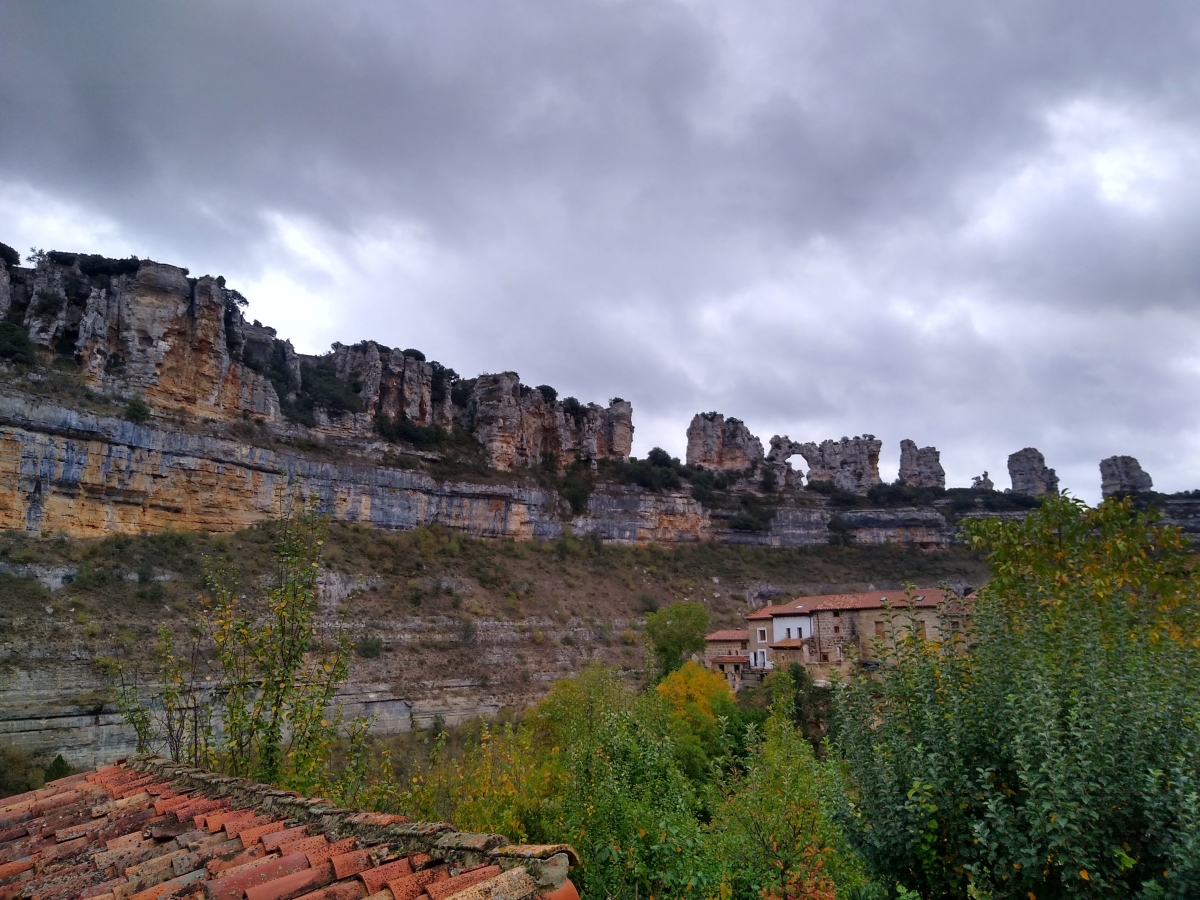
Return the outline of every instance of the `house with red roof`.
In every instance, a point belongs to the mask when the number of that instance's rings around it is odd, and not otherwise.
[[[939,607],[955,596],[940,589],[921,588],[909,593],[903,590],[848,593],[800,597],[783,604],[768,606],[747,615],[748,635],[749,676],[760,678],[773,668],[796,663],[810,667],[815,679],[826,680],[833,671],[848,672],[853,660],[860,664],[876,664],[889,647],[904,634],[912,633],[921,637],[939,638],[942,627]]]

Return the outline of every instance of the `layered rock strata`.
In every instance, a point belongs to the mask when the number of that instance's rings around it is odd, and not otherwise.
[[[945,488],[945,473],[940,461],[940,452],[934,447],[918,448],[915,442],[905,438],[901,443],[901,452],[898,479],[903,485],[919,488]]]
[[[747,470],[755,467],[764,460],[764,451],[760,440],[752,434],[741,420],[731,417],[727,419],[719,412],[697,413],[688,426],[686,460],[687,464],[717,470]]]
[[[1010,455],[1008,459],[1008,469],[1014,493],[1031,496],[1058,495],[1058,478],[1054,469],[1047,467],[1042,453],[1035,448],[1025,448]]]
[[[1100,461],[1101,484],[1102,496],[1107,497],[1117,495],[1142,493],[1152,490],[1152,479],[1141,467],[1137,459],[1130,456],[1114,456]]]

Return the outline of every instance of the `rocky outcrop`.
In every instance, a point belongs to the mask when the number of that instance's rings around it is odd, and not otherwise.
[[[394,350],[368,340],[354,345],[335,344],[329,355],[301,356],[271,328],[244,320],[245,299],[219,278],[191,278],[186,269],[133,258],[125,261],[51,251],[33,268],[20,268],[6,252],[0,271],[0,316],[14,309],[36,347],[75,359],[89,388],[101,395],[125,400],[141,396],[156,415],[168,415],[197,423],[251,418],[275,431],[293,436],[375,440],[380,426],[396,440],[436,442],[436,435],[412,432],[411,427],[462,428],[483,443],[485,458],[498,469],[545,465],[551,456],[558,469],[580,459],[628,458],[632,447],[632,406],[615,398],[607,408],[565,400],[522,386],[514,372],[462,382],[455,372],[413,350]]]
[[[1100,461],[1101,485],[1103,497],[1147,492],[1152,489],[1152,479],[1141,467],[1137,459],[1130,456],[1114,456]]]
[[[882,442],[869,433],[860,437],[850,438],[844,437],[839,441],[827,440],[818,445],[810,441],[800,446],[799,451],[809,465],[807,476],[809,482],[818,481],[831,483],[839,489],[864,496],[871,486],[882,483],[877,469]]]
[[[981,475],[972,477],[972,489],[977,490],[990,491],[994,490],[994,484],[990,479],[988,471],[985,470]]]
[[[735,471],[752,469],[764,460],[764,453],[761,441],[751,433],[742,421],[732,417],[728,419],[718,412],[697,413],[693,418],[687,431],[686,463],[710,469]]]
[[[536,467],[554,460],[559,468],[575,460],[594,462],[603,459],[627,459],[632,449],[632,405],[616,397],[606,409],[596,404],[583,404],[571,397],[561,402],[549,392],[522,385],[515,371],[477,377],[472,385],[467,406],[467,414],[473,432],[484,447],[488,464],[502,471],[523,467]]]
[[[803,445],[798,442],[793,441],[787,436],[774,435],[770,440],[769,444],[770,448],[765,458],[765,466],[768,479],[777,486],[797,487],[803,485],[803,475],[793,470],[789,462],[790,458],[801,453]]]
[[[1058,477],[1053,469],[1046,467],[1043,454],[1035,448],[1025,448],[1010,455],[1008,459],[1008,469],[1012,484],[1012,492],[1036,497],[1047,495],[1056,495],[1058,491]]]
[[[940,452],[934,447],[918,448],[913,440],[905,439],[901,441],[901,451],[898,480],[903,485],[919,488],[945,488],[945,473],[940,461]]]

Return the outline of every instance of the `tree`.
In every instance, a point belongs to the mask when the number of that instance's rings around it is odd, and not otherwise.
[[[652,649],[658,660],[661,674],[669,674],[681,665],[686,654],[704,650],[709,618],[707,610],[700,603],[678,602],[646,616],[646,633]]]
[[[193,620],[189,648],[177,653],[172,632],[163,626],[148,672],[124,662],[116,665],[121,713],[138,733],[139,751],[164,752],[181,761],[307,793],[319,790],[339,797],[354,789],[365,767],[365,719],[344,724],[334,709],[335,692],[346,681],[351,648],[343,633],[328,650],[318,647],[316,581],[328,520],[318,514],[315,498],[288,500],[277,524],[276,553],[278,564],[275,582],[259,603],[247,603],[226,563],[206,560],[210,595]],[[332,771],[336,743],[347,739],[346,766],[340,775]]]
[[[988,553],[994,576],[974,606],[970,636],[901,640],[877,679],[859,675],[837,694],[838,740],[853,783],[846,811],[858,847],[881,880],[917,890],[923,898],[964,897],[969,887],[997,898],[1140,897],[1182,898],[1200,895],[1200,789],[1200,600],[1187,546],[1178,529],[1159,526],[1156,513],[1138,513],[1128,501],[1110,501],[1093,510],[1070,498],[1052,498],[1022,521],[983,520],[967,525],[968,541]]]

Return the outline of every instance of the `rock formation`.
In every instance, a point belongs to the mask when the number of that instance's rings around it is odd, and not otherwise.
[[[1099,465],[1102,483],[1102,495],[1106,497],[1116,495],[1149,492],[1152,488],[1152,479],[1141,467],[1137,459],[1130,456],[1114,456],[1100,461]]]
[[[1012,492],[1029,496],[1058,495],[1058,477],[1053,469],[1046,467],[1043,454],[1035,448],[1029,447],[1011,454],[1008,459],[1008,469],[1012,484]]]
[[[195,422],[254,419],[280,432],[373,441],[390,426],[405,440],[414,436],[410,426],[464,429],[482,444],[487,462],[498,469],[542,465],[551,458],[559,468],[581,459],[628,458],[632,447],[632,406],[617,398],[606,408],[524,387],[514,372],[463,382],[456,373],[412,350],[393,350],[369,340],[353,345],[334,344],[331,353],[321,356],[300,355],[271,328],[244,319],[245,300],[221,278],[190,278],[187,269],[136,259],[120,260],[51,251],[33,268],[21,268],[17,254],[6,246],[0,254],[0,315],[23,325],[34,347],[76,359],[86,385],[99,395],[127,400],[139,395],[157,415],[168,414]]]
[[[752,434],[741,420],[732,417],[728,419],[718,412],[697,413],[693,418],[687,431],[687,441],[686,464],[721,470],[745,470],[755,468],[764,458],[764,451],[760,440]]]
[[[871,486],[882,483],[877,469],[882,442],[869,433],[860,437],[850,438],[844,437],[839,441],[827,440],[818,445],[812,442],[800,445],[799,451],[809,465],[807,476],[809,482],[818,481],[831,483],[839,489],[865,496]]]
[[[537,466],[552,458],[561,465],[576,460],[596,461],[607,458],[627,459],[632,449],[632,407],[628,401],[615,397],[607,408],[594,404],[583,405],[572,397],[561,402],[537,389],[522,385],[516,372],[505,372],[476,378],[469,392],[468,413],[474,434],[484,445],[489,464],[502,471],[521,466]]]
[[[972,477],[972,489],[977,490],[983,490],[990,491],[994,490],[994,484],[990,479],[988,471],[985,470],[981,475]]]
[[[769,444],[770,448],[765,458],[765,465],[768,476],[777,486],[800,486],[803,482],[803,474],[793,471],[788,462],[791,457],[801,453],[803,445],[793,441],[786,435],[782,436],[776,435],[771,438]]]
[[[905,439],[901,441],[901,451],[899,471],[899,480],[901,484],[919,488],[945,488],[945,473],[940,461],[940,452],[934,447],[918,448],[913,440]]]

